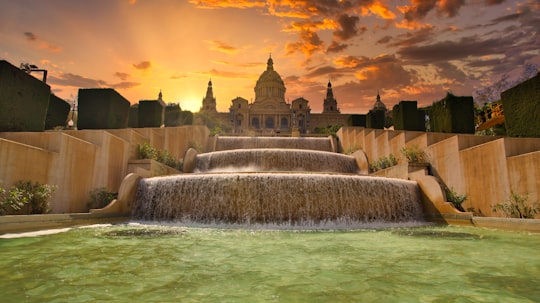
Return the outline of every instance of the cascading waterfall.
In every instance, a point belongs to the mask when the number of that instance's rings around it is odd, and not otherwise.
[[[214,152],[198,155],[196,162],[196,172],[229,172],[234,170],[239,171],[280,171],[294,171],[350,173],[358,173],[358,167],[354,158],[346,155],[321,151],[315,151],[292,149],[268,149],[243,149]]]
[[[209,224],[283,224],[307,226],[332,223],[347,224],[378,222],[405,222],[421,220],[422,214],[419,189],[415,181],[357,175],[358,168],[353,157],[327,151],[267,148],[255,148],[251,149],[237,149],[196,155],[196,173],[142,179],[137,189],[133,218],[156,221],[176,221]],[[262,142],[266,138],[256,138]],[[271,145],[267,142],[259,145]],[[305,142],[311,142],[304,137]]]
[[[279,148],[280,149],[300,149],[324,151],[332,152],[332,146],[331,139],[327,137],[311,137],[305,138],[301,137],[295,138],[297,137],[225,137],[219,136],[216,138],[215,151],[219,151],[239,149]]]

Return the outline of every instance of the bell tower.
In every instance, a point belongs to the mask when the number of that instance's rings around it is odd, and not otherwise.
[[[217,112],[216,105],[216,99],[213,94],[212,82],[213,81],[209,80],[207,89],[206,94],[202,101],[202,106],[200,109],[201,112]]]
[[[340,113],[340,111],[337,105],[337,101],[334,97],[331,83],[329,80],[327,87],[327,92],[325,100],[324,98],[323,109],[323,113]]]

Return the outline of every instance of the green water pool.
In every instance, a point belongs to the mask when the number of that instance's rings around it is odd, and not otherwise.
[[[202,228],[144,225],[119,225],[107,227],[79,228],[56,234],[29,237],[0,239],[0,302],[326,302],[540,302],[540,234],[517,233],[476,228],[431,226],[402,228],[370,229],[347,231],[290,231]]]

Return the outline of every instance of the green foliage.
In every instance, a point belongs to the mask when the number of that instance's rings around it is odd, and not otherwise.
[[[39,182],[23,181],[17,181],[8,191],[0,186],[0,215],[12,214],[20,212],[22,210],[27,214],[42,214],[50,212],[50,199],[56,187],[45,184],[40,184]]]
[[[151,159],[166,165],[173,168],[181,170],[183,165],[182,161],[177,159],[171,155],[165,150],[159,150],[155,148],[145,141],[143,144],[138,144],[137,149],[138,155],[140,159]]]
[[[117,199],[118,193],[108,192],[107,189],[103,187],[104,188],[97,188],[93,190],[89,193],[89,201],[87,204],[90,209],[95,209],[102,208],[108,205],[112,200]]]
[[[394,166],[398,164],[398,161],[396,157],[392,154],[391,154],[387,157],[383,157],[376,160],[368,164],[370,172],[375,172],[379,170],[385,169],[389,167]]]
[[[452,188],[446,188],[446,195],[447,201],[452,203],[456,209],[460,211],[465,212],[464,207],[463,209],[462,203],[467,199],[467,195],[466,194],[462,195],[460,195]]]
[[[400,149],[400,151],[405,158],[406,158],[409,163],[424,163],[428,162],[427,156],[423,150],[417,145],[414,145],[410,146],[405,146]]]
[[[152,159],[156,160],[157,158],[157,149],[156,149],[148,143],[146,142],[145,142],[141,144],[138,144],[137,149],[138,155],[140,159]]]
[[[313,132],[316,134],[320,134],[331,135],[335,137],[337,132],[343,125],[339,124],[334,124],[332,125],[327,125],[326,127],[320,126],[315,127]]]
[[[213,136],[226,134],[226,133],[220,126],[216,126],[210,130],[210,136]]]
[[[507,217],[516,218],[522,218],[533,219],[540,211],[540,206],[537,202],[528,204],[528,199],[529,199],[528,195],[524,196],[517,194],[512,191],[510,196],[508,200],[504,203],[500,203],[493,206],[493,212],[499,211],[503,212]]]

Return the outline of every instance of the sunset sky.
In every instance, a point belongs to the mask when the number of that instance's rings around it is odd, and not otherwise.
[[[79,88],[112,87],[132,103],[155,98],[162,89],[164,101],[179,103],[184,110],[198,111],[209,80],[212,80],[219,111],[228,111],[232,99],[239,96],[252,101],[256,81],[265,68],[270,53],[274,61],[274,67],[285,82],[287,101],[303,97],[309,101],[313,113],[321,112],[327,84],[331,80],[341,113],[365,113],[372,107],[378,91],[383,102],[390,108],[401,100],[417,100],[422,107],[440,99],[449,91],[457,95],[473,95],[476,90],[497,80],[504,74],[515,76],[520,74],[526,64],[540,65],[540,0],[305,0],[233,1],[211,0],[0,0],[0,58],[18,66],[24,62],[36,65],[49,71],[47,82],[56,95],[67,100],[75,99]]]

